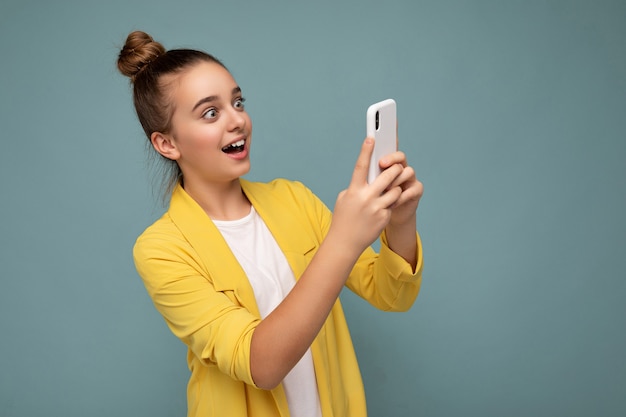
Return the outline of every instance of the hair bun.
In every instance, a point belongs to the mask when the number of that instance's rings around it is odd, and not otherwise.
[[[166,52],[163,45],[153,40],[151,36],[144,32],[140,31],[134,31],[128,35],[124,46],[119,53],[117,64],[119,71],[124,75],[130,77],[133,83],[138,74],[151,62]]]

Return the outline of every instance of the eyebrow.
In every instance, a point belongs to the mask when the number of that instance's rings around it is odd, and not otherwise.
[[[206,103],[209,103],[217,100],[219,96],[213,95],[211,96],[205,97],[199,100],[194,106],[192,110],[193,111],[194,111],[200,106]],[[241,93],[241,88],[238,86],[231,91],[231,95],[235,95]]]

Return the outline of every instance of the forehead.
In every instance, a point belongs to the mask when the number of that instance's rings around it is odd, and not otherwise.
[[[194,102],[201,98],[209,96],[225,96],[229,98],[233,89],[237,84],[230,72],[219,64],[212,62],[202,62],[192,66],[179,74],[171,76],[172,98],[180,104],[189,101]]]

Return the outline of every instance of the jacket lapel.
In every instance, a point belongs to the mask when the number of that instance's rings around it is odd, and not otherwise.
[[[217,228],[201,207],[178,185],[173,192],[168,212],[172,219],[184,236],[195,250],[205,267],[208,278],[213,284],[216,290],[224,292],[233,291],[235,296],[241,305],[260,318],[260,316],[252,288],[244,271],[225,241]]]

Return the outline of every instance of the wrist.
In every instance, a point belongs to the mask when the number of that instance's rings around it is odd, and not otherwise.
[[[417,222],[416,217],[416,212],[411,213],[407,218],[395,216],[394,218],[393,213],[390,220],[385,229],[389,234],[390,230],[393,233],[404,232],[408,229],[409,230],[415,231]]]
[[[324,249],[331,253],[336,257],[338,261],[349,263],[351,268],[367,246],[364,247],[354,242],[354,236],[347,232],[341,230],[337,230],[332,228],[329,231],[321,245],[320,250]]]
[[[385,239],[388,247],[395,253],[400,256],[415,269],[417,262],[417,254],[416,221],[415,217],[403,223],[393,224],[389,224],[385,229]]]

